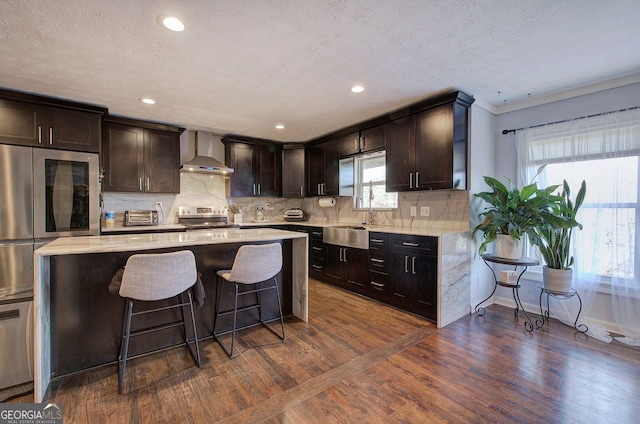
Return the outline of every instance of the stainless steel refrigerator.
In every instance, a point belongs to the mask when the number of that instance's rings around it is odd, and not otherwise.
[[[55,238],[79,235],[99,235],[99,204],[98,155],[94,153],[76,152],[62,150],[0,144],[0,389],[33,380],[33,322],[34,250]]]
[[[33,224],[33,187],[32,148],[19,146],[0,145],[0,389],[27,382],[33,379],[33,323],[32,318],[34,237]]]

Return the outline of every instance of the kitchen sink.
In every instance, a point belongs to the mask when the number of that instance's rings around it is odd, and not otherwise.
[[[323,242],[326,243],[346,247],[351,247],[361,249],[369,249],[369,232],[364,226],[342,225],[335,225],[337,226],[324,227],[323,232]]]

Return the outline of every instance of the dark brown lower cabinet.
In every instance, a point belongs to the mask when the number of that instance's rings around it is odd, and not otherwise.
[[[309,256],[310,260],[309,269],[309,276],[318,280],[325,281],[325,269],[326,259],[325,246],[323,240],[323,231],[321,227],[312,227],[309,233],[309,238],[310,252]]]
[[[369,249],[358,249],[322,243],[322,228],[317,228],[310,233],[311,246],[309,276],[314,278],[391,305],[424,317],[435,322],[437,318],[437,289],[438,241],[437,237],[430,237],[373,232],[369,232]]]
[[[396,306],[414,313],[418,314],[435,321],[437,317],[436,298],[437,300],[437,257],[433,257],[421,254],[405,252],[392,252],[393,286],[393,298],[392,303]]]
[[[326,254],[326,269],[325,271],[326,281],[360,294],[366,294],[368,253],[367,249],[360,249],[345,247],[329,244],[325,244]]]

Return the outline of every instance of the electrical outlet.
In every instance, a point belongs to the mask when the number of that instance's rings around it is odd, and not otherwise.
[[[162,210],[162,202],[158,201],[157,202],[156,200],[155,205],[156,210]]]
[[[430,207],[426,206],[421,206],[420,213],[421,216],[426,217],[430,216]]]
[[[417,207],[415,206],[411,206],[410,210],[410,214],[413,218],[414,217],[417,215]]]

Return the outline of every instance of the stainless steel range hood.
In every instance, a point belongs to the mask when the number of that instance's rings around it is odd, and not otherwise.
[[[187,162],[181,165],[180,172],[187,172],[209,174],[229,174],[234,172],[234,169],[229,167],[212,157],[208,156],[202,156],[198,154],[199,148],[199,131],[195,131],[195,157]]]

